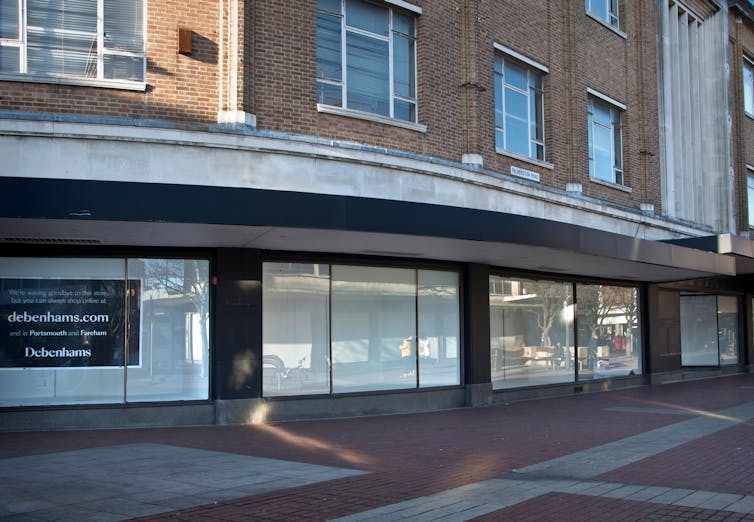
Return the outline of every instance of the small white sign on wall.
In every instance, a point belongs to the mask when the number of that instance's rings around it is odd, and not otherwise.
[[[536,172],[525,169],[515,166],[510,166],[510,174],[514,176],[538,182],[540,181],[540,174]]]

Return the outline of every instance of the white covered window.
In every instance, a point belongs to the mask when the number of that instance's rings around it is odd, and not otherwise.
[[[624,185],[622,157],[622,109],[591,96],[588,101],[588,136],[590,177],[620,185]]]
[[[754,64],[744,59],[743,75],[744,109],[747,114],[754,117]]]
[[[607,24],[617,29],[619,28],[618,4],[618,0],[585,0],[585,7],[587,12],[597,18],[603,21]]]
[[[414,14],[385,5],[358,0],[317,0],[317,91],[318,103],[403,120],[414,123],[417,119],[416,78],[416,42]]]
[[[53,2],[46,0],[0,0],[0,75],[25,75],[30,78],[45,78],[99,80],[106,84],[108,80],[131,82],[145,82],[145,0],[61,0]]]
[[[543,92],[541,71],[527,66],[524,62],[518,61],[506,56],[496,55],[494,68],[495,76],[495,121],[496,149],[540,160],[545,160]]]

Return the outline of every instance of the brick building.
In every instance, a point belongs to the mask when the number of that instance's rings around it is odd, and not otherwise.
[[[746,371],[753,355],[754,243],[748,238],[754,215],[754,9],[748,1],[687,0],[554,2],[322,0],[306,2],[78,0],[59,6],[33,0],[0,3],[0,418],[9,428],[230,423],[469,406],[546,394],[563,394]]]

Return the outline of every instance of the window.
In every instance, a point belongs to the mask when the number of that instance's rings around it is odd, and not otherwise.
[[[754,117],[754,65],[747,60],[745,60],[743,69],[744,95],[744,109],[747,115]]]
[[[748,212],[748,222],[750,228],[754,228],[754,169],[748,167],[747,172],[747,190]]]
[[[495,60],[495,117],[496,149],[510,152],[539,160],[545,160],[542,76],[538,71],[525,66],[521,63],[510,58],[496,55]]]
[[[458,272],[452,272],[403,268],[267,262],[263,267],[263,395],[268,396],[308,395],[460,385],[460,278]]]
[[[7,75],[13,74],[34,77],[82,80],[145,82],[144,0],[67,0],[63,2],[49,2],[45,0],[0,0],[0,74]]]
[[[320,104],[335,106],[415,123],[417,119],[416,80],[416,52],[415,17],[405,12],[360,0],[318,0],[317,25],[317,97]]]
[[[618,0],[585,0],[586,12],[603,21],[612,27],[617,28],[619,27],[618,6]]]
[[[112,258],[0,258],[0,406],[10,406],[190,400],[206,400],[209,396],[209,373],[210,307],[209,260],[203,259]]]
[[[602,102],[591,96],[588,101],[588,136],[590,177],[620,185],[624,185],[622,159],[622,124],[621,109]]]

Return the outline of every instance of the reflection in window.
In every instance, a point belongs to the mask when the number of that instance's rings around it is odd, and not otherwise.
[[[573,357],[573,306],[572,285],[568,283],[522,279],[504,279],[491,275],[490,286],[491,367],[493,389],[549,383],[568,382],[574,380]]]
[[[718,328],[718,341],[720,357],[720,365],[734,365],[738,363],[738,299],[734,296],[718,296],[717,300]]]
[[[207,399],[208,395],[209,371],[209,262],[204,260],[166,259],[128,259],[129,281],[138,280],[141,288],[140,346],[141,363],[137,366],[128,367],[126,401]]]
[[[579,380],[631,375],[641,373],[641,338],[639,322],[638,292],[636,288],[616,286],[577,284],[576,289],[578,307],[577,321],[578,327],[578,358]]]
[[[681,361],[683,366],[719,366],[717,319],[717,301],[715,295],[681,295],[680,301],[681,349]]]
[[[265,263],[263,270],[263,387],[266,396],[328,393],[330,384],[329,365],[329,266],[319,264]]]
[[[754,65],[747,60],[744,60],[743,73],[744,108],[745,113],[753,117],[754,117]]]
[[[418,305],[419,317],[418,354],[420,387],[451,385],[460,384],[460,333],[459,274],[455,272],[445,272],[425,270],[418,270]]]

